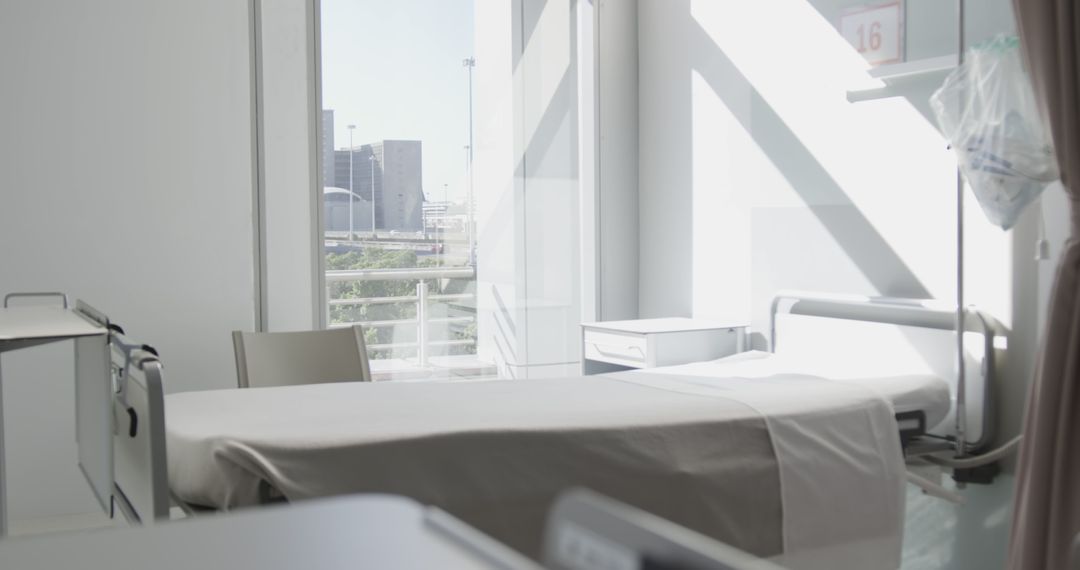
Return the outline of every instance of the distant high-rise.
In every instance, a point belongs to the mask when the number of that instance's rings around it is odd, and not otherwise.
[[[375,222],[377,230],[419,231],[423,229],[422,158],[422,141],[385,140],[376,143],[359,146],[351,150],[353,175],[352,186],[354,193],[367,201],[371,200],[374,184]],[[334,167],[333,186],[349,190],[350,150],[339,150],[334,152]],[[353,223],[357,231],[370,231],[371,219],[357,220]],[[370,157],[374,157],[374,168]]]
[[[324,186],[331,187],[335,185],[335,167],[334,124],[334,110],[322,110],[322,167]]]

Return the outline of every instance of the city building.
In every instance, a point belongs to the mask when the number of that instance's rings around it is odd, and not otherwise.
[[[353,195],[351,202],[348,189],[333,187],[325,187],[323,195],[324,211],[323,224],[325,232],[329,233],[354,232],[369,232],[371,228],[371,201],[363,196]],[[351,229],[349,213],[350,204],[353,210]]]
[[[327,187],[333,186],[335,181],[334,174],[335,165],[334,152],[335,147],[334,118],[334,110],[323,109],[322,112],[322,137],[321,141],[322,163],[323,185]]]
[[[395,140],[384,140],[334,152],[334,182],[332,186],[346,190],[350,189],[350,154],[352,161],[352,191],[366,200],[371,200],[374,194],[375,214],[375,230],[380,231],[419,231],[423,229],[422,156],[421,141]],[[354,212],[354,227],[359,231],[369,231],[372,221],[358,222]]]
[[[431,231],[440,230],[464,233],[467,223],[467,212],[464,204],[445,201],[428,201],[423,204],[423,219],[425,228]]]

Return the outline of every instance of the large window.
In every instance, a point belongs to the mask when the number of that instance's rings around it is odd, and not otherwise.
[[[328,326],[362,325],[376,379],[560,375],[578,368],[577,325],[580,320],[579,253],[574,18],[572,2],[525,0],[325,0],[321,1],[323,206]]]

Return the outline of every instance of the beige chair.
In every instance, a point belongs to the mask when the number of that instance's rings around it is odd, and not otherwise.
[[[350,381],[371,381],[371,373],[361,326],[337,329],[293,332],[257,333],[234,331],[233,335],[239,387],[266,387]]]

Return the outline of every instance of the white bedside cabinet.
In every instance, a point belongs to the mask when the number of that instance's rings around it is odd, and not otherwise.
[[[651,319],[582,323],[582,374],[592,374],[631,369],[674,365],[711,360],[743,351],[747,325],[685,318],[659,318]]]

